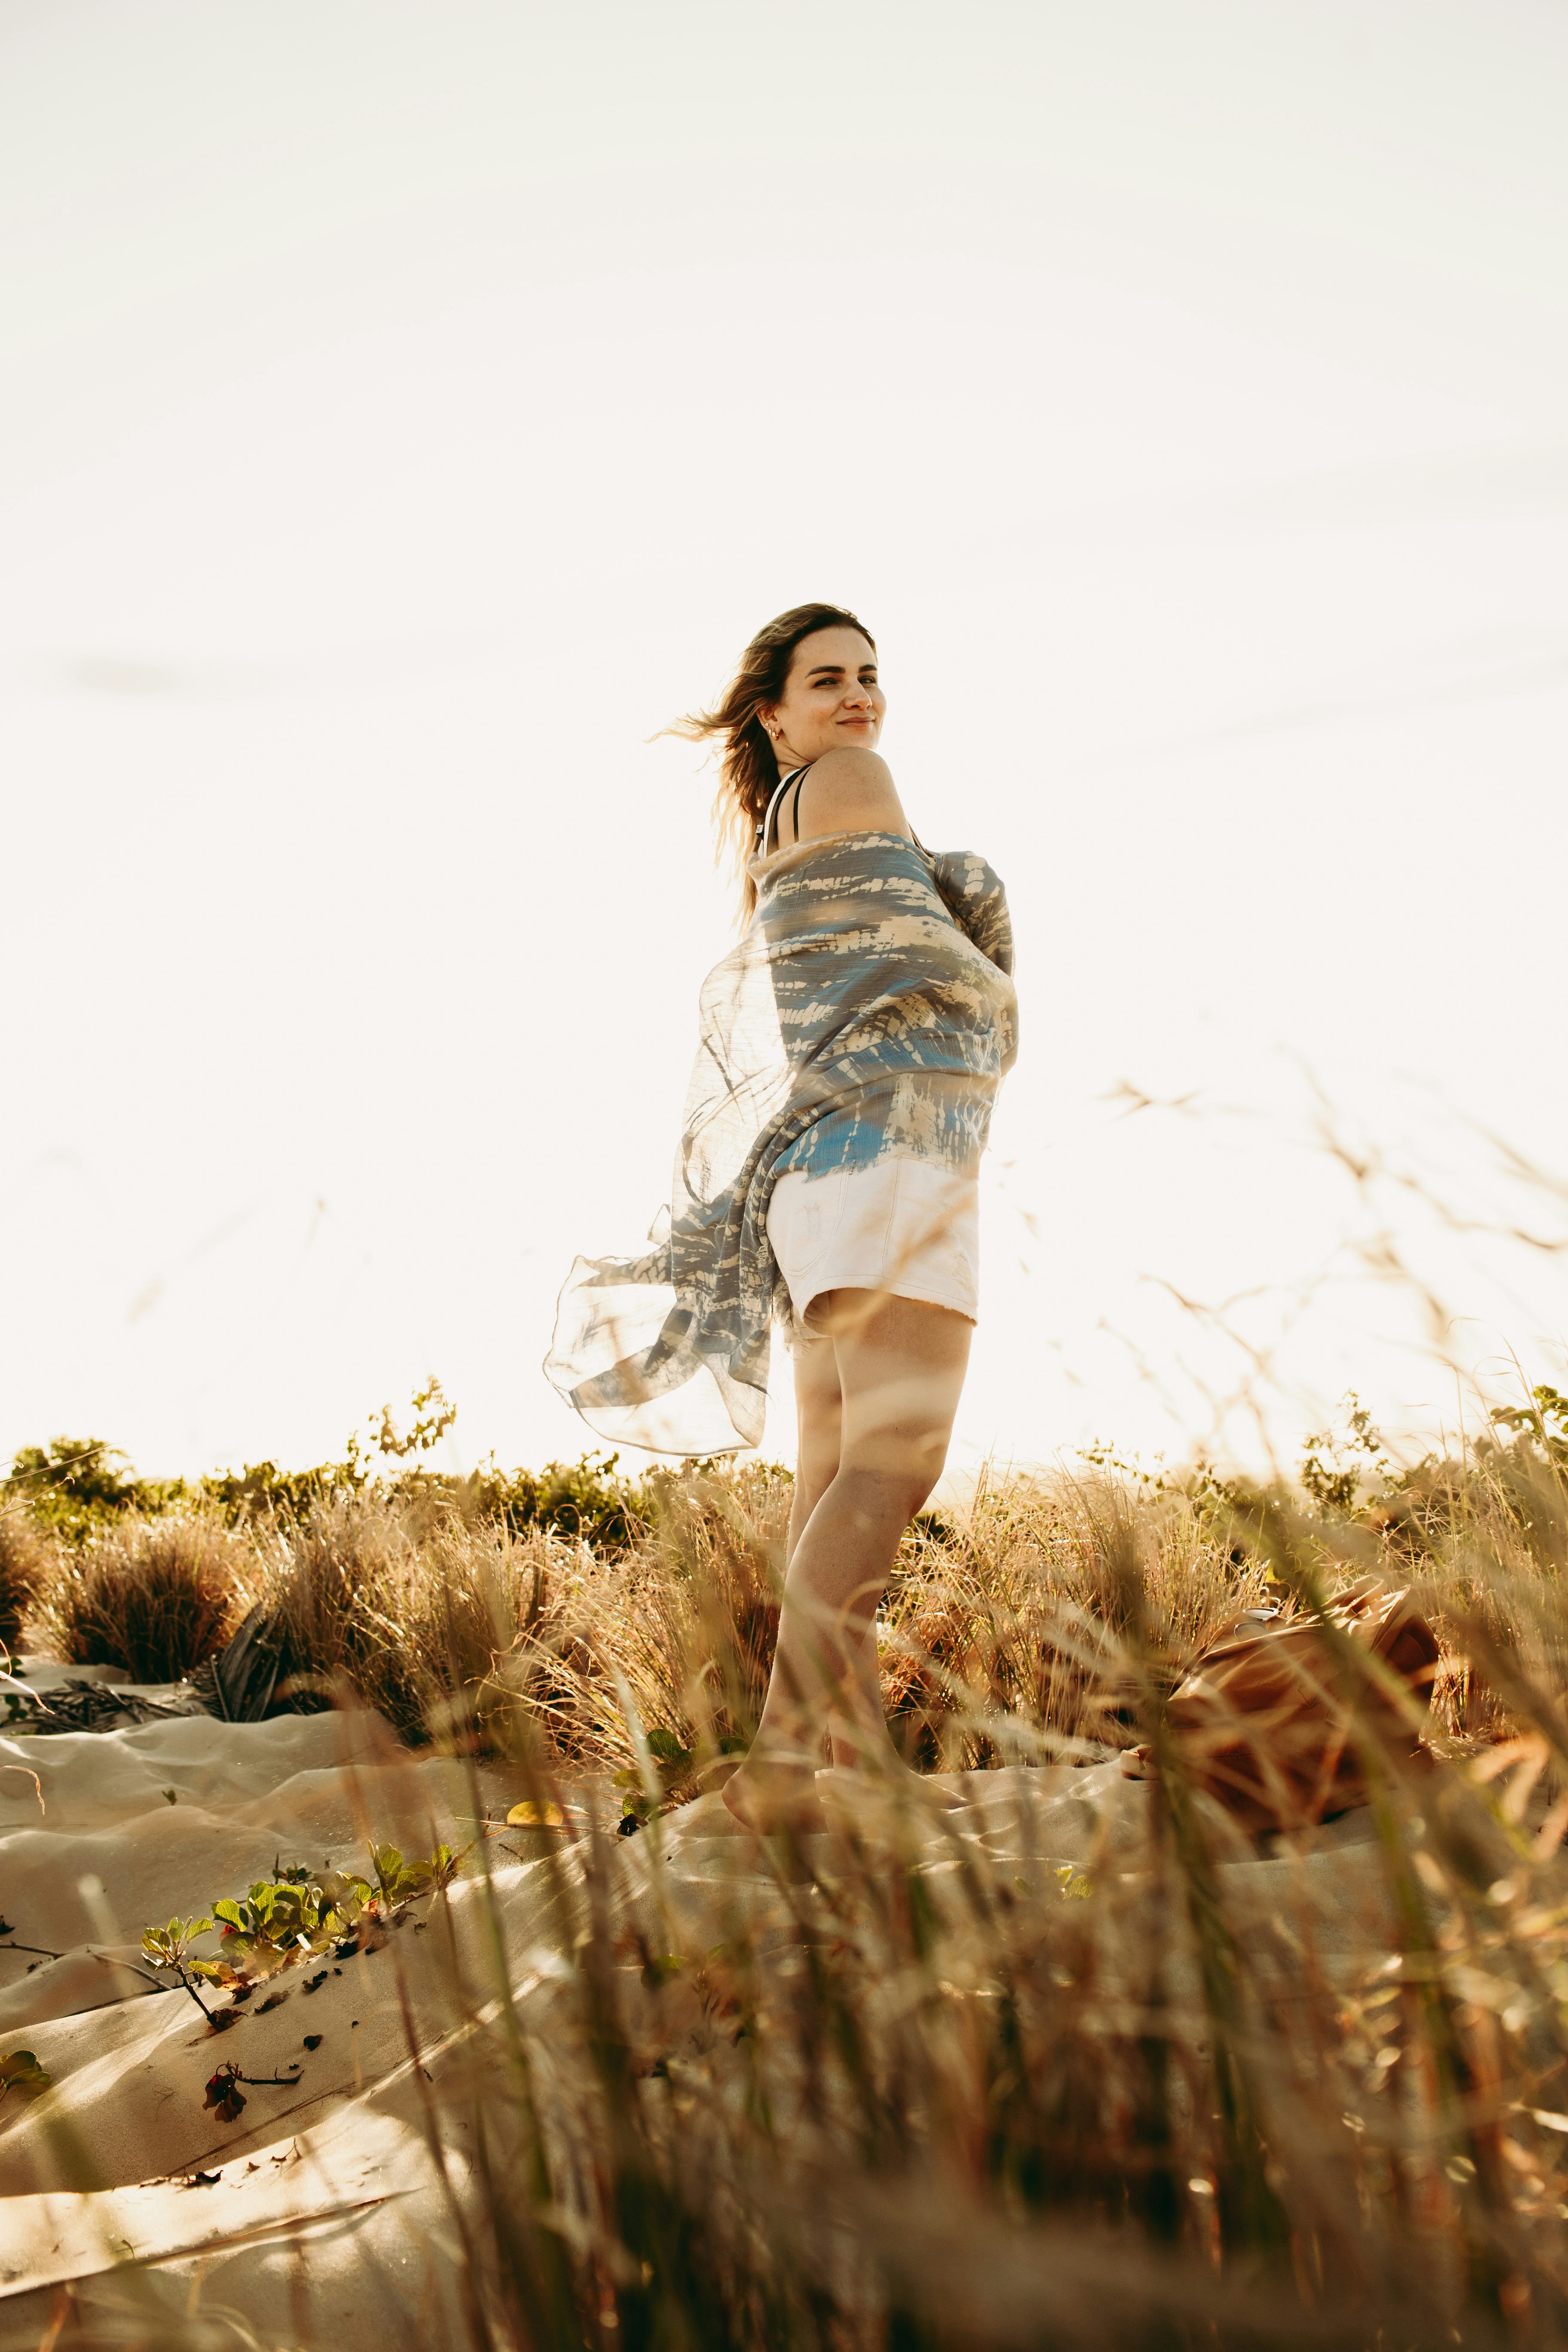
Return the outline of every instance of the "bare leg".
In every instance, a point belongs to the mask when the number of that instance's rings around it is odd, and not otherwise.
[[[797,1414],[797,1454],[794,1491],[786,1542],[785,1562],[787,1570],[810,1517],[838,1471],[842,1420],[842,1395],[833,1339],[826,1335],[808,1339],[795,1354],[795,1381]]]
[[[797,1459],[785,1553],[786,1570],[813,1514],[839,1472],[842,1429],[842,1391],[833,1336],[826,1330],[797,1347],[795,1360],[797,1420]],[[857,1631],[853,1624],[845,1625],[846,1647],[855,1652],[866,1719],[879,1718],[879,1685],[874,1633],[869,1622]],[[835,1765],[847,1768],[860,1760],[862,1743],[847,1739],[841,1730],[830,1733],[829,1745]]]
[[[973,1326],[948,1308],[866,1292],[838,1291],[826,1304],[840,1400],[838,1465],[793,1540],[773,1675],[755,1742],[745,1762],[724,1787],[725,1803],[749,1827],[769,1828],[788,1818],[803,1822],[813,1811],[815,1770],[823,1730],[833,1728],[836,1752],[856,1760],[881,1748],[896,1762],[881,1714],[875,1660],[874,1617],[903,1531],[941,1473],[967,1363]],[[813,1345],[804,1353],[810,1386],[801,1396],[802,1422],[823,1441],[807,1477],[813,1482],[826,1458],[827,1383]]]

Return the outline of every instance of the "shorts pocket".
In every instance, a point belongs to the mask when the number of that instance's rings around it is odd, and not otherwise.
[[[788,1202],[784,1221],[784,1249],[778,1254],[793,1291],[795,1276],[807,1276],[826,1254],[836,1239],[843,1213],[845,1189],[845,1171],[837,1171],[821,1178],[800,1178],[794,1200]]]
[[[971,1180],[957,1176],[943,1168],[912,1160],[901,1168],[900,1229],[903,1237],[937,1260],[949,1255],[969,1269],[974,1212],[974,1188]]]

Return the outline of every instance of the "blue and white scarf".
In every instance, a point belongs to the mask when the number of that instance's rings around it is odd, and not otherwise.
[[[792,1169],[814,1177],[898,1155],[972,1171],[985,1145],[998,1084],[1016,1055],[1012,931],[1002,883],[984,859],[965,852],[936,856],[898,834],[859,831],[809,840],[752,860],[758,903],[744,936],[707,977],[700,996],[700,1038],[687,1101],[668,1218],[662,1211],[647,1252],[635,1260],[576,1260],[563,1290],[546,1376],[598,1433],[613,1441],[685,1456],[717,1454],[759,1444],[763,1426],[772,1321],[791,1312],[766,1229],[774,1182]]]

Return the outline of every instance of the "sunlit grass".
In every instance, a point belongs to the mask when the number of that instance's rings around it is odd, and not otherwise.
[[[772,1655],[789,1480],[779,1471],[691,1465],[639,1488],[637,1511],[603,1551],[555,1526],[511,1526],[465,1490],[361,1488],[206,1530],[235,1609],[258,1598],[286,1629],[289,1674],[383,1711],[410,1742],[506,1763],[556,1832],[519,1830],[555,1895],[554,1958],[516,2000],[469,1965],[461,2063],[444,2062],[426,2122],[484,2147],[449,2239],[461,2285],[432,2340],[469,2346],[878,2347],[1552,2344],[1568,2324],[1568,1884],[1558,1852],[1568,1814],[1565,1471],[1543,1428],[1523,1428],[1362,1491],[1257,1495],[1205,1474],[1143,1483],[1095,1465],[1081,1477],[986,1478],[963,1512],[910,1533],[879,1623],[884,1695],[904,1755],[926,1770],[984,1768],[994,1800],[956,1821],[866,1774],[844,1830],[815,1851],[701,1837],[725,1760],[751,1737]],[[1370,1573],[1407,1587],[1443,1643],[1431,1713],[1350,1643],[1321,1692],[1324,1721],[1348,1738],[1371,1801],[1325,1831],[1305,1821],[1258,1842],[1206,1797],[1204,1741],[1170,1698],[1208,1644],[1248,1610],[1313,1623],[1336,1589]],[[153,1559],[156,1514],[119,1528],[116,1572]],[[47,1616],[82,1562],[62,1550],[40,1603]],[[484,1903],[482,1844],[451,1900]]]

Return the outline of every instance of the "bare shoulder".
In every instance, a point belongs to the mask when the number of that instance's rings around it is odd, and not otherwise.
[[[816,761],[808,772],[808,784],[820,782],[831,786],[868,788],[879,784],[893,790],[893,777],[888,763],[879,752],[856,746],[845,746],[828,751]]]
[[[879,753],[862,748],[846,746],[826,751],[808,771],[800,793],[798,839],[807,839],[846,831],[885,831],[910,835],[890,768]]]

